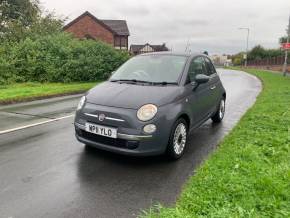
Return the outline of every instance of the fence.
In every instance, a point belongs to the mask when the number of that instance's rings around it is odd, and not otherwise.
[[[278,56],[276,57],[266,58],[258,60],[249,60],[248,62],[248,66],[253,67],[261,68],[266,69],[277,71],[282,71],[283,66],[284,62],[284,56]],[[288,68],[288,71],[290,71],[290,65]],[[290,58],[288,58],[288,64],[290,59]]]
[[[259,66],[276,65],[283,65],[284,61],[284,56],[277,56],[279,57],[263,58],[265,59],[255,60],[249,60],[248,63],[249,66]]]

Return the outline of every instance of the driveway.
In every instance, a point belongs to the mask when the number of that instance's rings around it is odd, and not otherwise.
[[[96,150],[85,152],[83,145],[76,141],[74,136],[72,112],[76,106],[79,96],[51,99],[22,104],[0,107],[0,131],[8,132],[0,135],[0,218],[14,217],[29,218],[48,217],[136,217],[142,209],[146,209],[158,202],[167,205],[173,205],[181,191],[184,184],[188,178],[201,163],[217,146],[222,139],[234,126],[245,112],[254,102],[261,89],[261,82],[256,78],[240,71],[218,70],[227,92],[226,115],[221,125],[213,125],[210,120],[190,135],[187,150],[181,160],[174,162],[169,162],[165,157],[135,158],[118,155]],[[32,125],[33,127],[23,129],[20,127]]]

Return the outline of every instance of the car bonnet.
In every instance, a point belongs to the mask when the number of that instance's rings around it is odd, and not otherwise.
[[[106,81],[98,85],[92,89],[87,93],[87,102],[99,105],[132,109],[139,109],[142,105],[151,103],[159,106],[169,103],[177,99],[181,92],[181,87],[176,85],[176,86],[169,85],[163,86],[161,85],[155,86],[143,84],[133,84],[113,82]]]

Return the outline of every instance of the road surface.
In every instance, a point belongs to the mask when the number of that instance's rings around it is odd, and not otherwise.
[[[96,150],[85,153],[83,145],[76,141],[74,134],[72,114],[80,96],[68,97],[37,101],[28,103],[0,107],[0,131],[9,130],[33,124],[51,120],[50,122],[32,127],[6,133],[0,135],[0,218],[13,218],[66,217],[70,218],[79,217],[136,217],[142,209],[146,209],[158,202],[167,205],[172,205],[182,190],[182,186],[200,163],[215,149],[220,141],[233,127],[244,113],[254,102],[261,89],[260,81],[256,78],[242,72],[226,70],[220,70],[221,78],[227,91],[226,115],[221,125],[213,125],[210,120],[190,135],[187,150],[183,158],[176,162],[169,162],[165,157],[134,158],[118,155]],[[60,117],[67,117],[58,121],[53,120]]]

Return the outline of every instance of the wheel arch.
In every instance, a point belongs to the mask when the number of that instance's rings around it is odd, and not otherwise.
[[[182,118],[186,121],[188,129],[190,128],[191,122],[189,115],[186,113],[182,113],[178,116],[177,120],[181,118]]]

